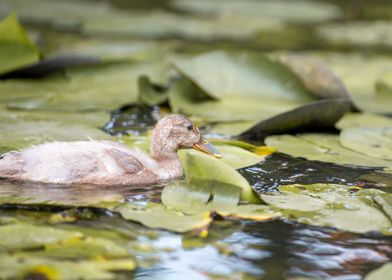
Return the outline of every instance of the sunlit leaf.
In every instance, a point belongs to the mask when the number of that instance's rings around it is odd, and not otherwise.
[[[265,139],[267,145],[276,147],[278,152],[282,152],[297,157],[302,157],[311,160],[323,161],[341,164],[348,164],[360,166],[374,166],[387,167],[391,166],[391,162],[382,159],[372,158],[343,147],[340,143],[338,135],[326,134],[315,134],[300,134],[296,136],[290,135],[286,135],[270,136]]]
[[[47,244],[57,243],[69,240],[82,238],[84,236],[80,232],[74,231],[68,231],[56,229],[48,226],[38,226],[26,224],[12,224],[8,225],[0,226],[0,247],[7,249],[32,249],[41,247]]]
[[[392,225],[391,221],[377,208],[375,204],[368,200],[367,197],[372,194],[368,192],[364,196],[359,194],[351,194],[350,191],[354,187],[338,185],[315,184],[307,186],[299,185],[284,186],[280,187],[281,194],[269,195],[262,194],[261,197],[266,203],[274,207],[288,217],[303,223],[320,226],[326,226],[335,227],[342,230],[360,233],[365,233],[371,231],[379,231],[389,235]]]
[[[291,22],[317,22],[335,18],[339,16],[341,12],[337,7],[329,3],[300,0],[296,0],[288,2],[284,1],[264,1],[243,0],[239,2],[234,0],[203,0],[197,1],[173,0],[172,5],[179,9],[191,12],[212,15],[217,15],[222,16],[236,14],[245,17],[253,17],[259,19],[268,18]]]
[[[26,32],[19,22],[15,14],[11,14],[0,22],[0,62],[1,60],[0,69],[0,75],[22,67],[28,65],[35,63],[39,60],[40,54],[37,48],[30,40]]]
[[[342,119],[341,119],[336,123],[336,127],[341,130],[348,128],[371,127],[392,127],[392,118],[380,115],[368,113],[349,113],[345,115],[344,115]]]
[[[372,271],[369,274],[368,273],[364,279],[367,280],[383,280],[390,276],[392,272],[392,264],[391,262],[387,262],[389,263],[386,263],[382,266]]]
[[[113,271],[133,271],[135,268],[135,262],[130,259],[104,260],[91,260],[74,262],[58,260],[40,257],[11,255],[0,255],[0,268],[2,272],[2,278],[7,279],[14,279],[20,277],[24,278],[35,277],[46,279],[72,280],[85,279],[89,279],[93,280],[98,279],[117,279],[117,278]]]
[[[258,201],[251,187],[244,177],[241,176],[235,169],[216,158],[194,150],[180,150],[178,154],[184,168],[185,177],[189,183],[196,183],[199,181],[209,181],[227,184],[235,186],[241,189],[241,200],[251,203],[257,203]]]
[[[373,157],[392,161],[392,127],[386,127],[382,128],[351,128],[345,129],[341,132],[340,136],[340,140],[341,144],[347,148],[366,155]]]
[[[151,203],[147,205],[141,205],[129,203],[128,204],[124,204],[115,209],[115,211],[120,213],[123,218],[132,221],[138,222],[148,227],[153,228],[164,229],[177,232],[185,232],[193,230],[197,230],[208,226],[212,220],[209,212],[200,213],[193,215],[186,215],[180,212],[166,208],[165,206]]]

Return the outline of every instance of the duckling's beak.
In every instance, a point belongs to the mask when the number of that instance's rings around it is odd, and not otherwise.
[[[193,148],[218,158],[221,158],[222,156],[220,152],[212,145],[207,141],[202,138],[201,137],[200,141],[194,144],[193,143]]]

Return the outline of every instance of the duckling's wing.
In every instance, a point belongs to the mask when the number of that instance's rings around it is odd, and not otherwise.
[[[131,155],[126,151],[121,150],[117,149],[109,149],[105,151],[107,155],[115,161],[119,167],[123,169],[125,173],[129,174],[129,175],[133,174],[137,174],[145,169],[145,166],[138,160],[133,156]]]

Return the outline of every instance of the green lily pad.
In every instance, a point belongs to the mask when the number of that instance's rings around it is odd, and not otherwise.
[[[273,134],[286,133],[298,130],[311,129],[316,129],[333,127],[336,122],[347,112],[351,109],[351,102],[345,98],[335,98],[333,99],[329,99],[313,102],[267,119],[263,120],[240,134],[240,137],[257,139],[265,137],[267,135]]]
[[[101,279],[119,279],[113,271],[133,271],[136,265],[134,261],[130,259],[104,260],[91,260],[74,262],[68,261],[57,260],[41,257],[10,255],[0,255],[0,267],[3,279],[16,279],[20,277],[24,278],[35,277],[39,277],[45,279],[73,280],[84,279],[88,280]]]
[[[162,203],[167,207],[189,214],[201,213],[208,211],[214,211],[218,209],[235,208],[239,202],[240,194],[240,189],[237,187],[232,185],[210,181],[198,181],[198,183],[188,184],[182,182],[168,185],[164,189],[161,196]]]
[[[119,12],[113,9],[104,15],[98,15],[94,17],[87,17],[83,22],[82,29],[85,34],[93,35],[114,34],[126,37],[130,36],[148,38],[157,38],[178,37],[193,40],[207,41],[223,39],[238,40],[242,41],[252,39],[257,33],[260,30],[270,29],[275,30],[279,27],[275,21],[255,20],[249,20],[241,18],[232,18],[228,19],[224,18],[216,19],[202,18],[193,17],[189,15],[182,15],[160,10],[124,12],[124,11]]]
[[[324,63],[321,59],[304,55],[288,54],[278,55],[278,60],[289,67],[292,71],[300,77],[307,89],[318,97],[323,98],[344,98],[349,99],[349,96],[345,86],[341,80],[326,63]]]
[[[351,128],[345,129],[341,132],[340,137],[340,141],[342,145],[350,149],[363,154],[373,157],[392,161],[392,127],[387,127],[383,128]]]
[[[170,3],[176,8],[189,12],[211,15],[225,16],[235,14],[244,17],[253,17],[259,19],[271,18],[272,19],[291,22],[301,22],[305,23],[318,22],[335,18],[341,14],[340,10],[335,6],[329,3],[300,0],[296,0],[288,2],[284,1],[264,1],[243,0],[239,2],[234,0],[204,0],[196,1],[174,0]]]
[[[189,59],[179,59],[174,62],[175,66],[183,76],[195,83],[205,94],[214,99],[223,99],[229,96],[241,96],[244,101],[245,97],[269,97],[283,100],[308,101],[312,99],[302,83],[292,72],[283,65],[277,62],[272,61],[260,53],[244,52],[232,52],[214,51],[216,52],[205,53]]]
[[[244,129],[242,127],[243,123],[240,124],[240,132],[248,128],[249,124],[253,125],[259,121],[293,109],[304,104],[304,101],[284,100],[278,98],[265,96],[243,96],[239,94],[225,97],[219,100],[216,100],[209,97],[191,82],[183,79],[174,84],[169,93],[169,103],[173,112],[180,113],[197,117],[205,121],[210,122],[214,125],[216,124],[231,125],[227,122],[241,122],[246,121]],[[216,80],[221,84],[223,83]],[[236,129],[236,134],[238,134]]]
[[[376,269],[367,274],[365,278],[363,279],[368,280],[383,280],[389,277],[392,273],[392,262],[388,262],[379,268]]]
[[[362,166],[389,167],[392,163],[390,161],[369,157],[346,148],[341,145],[339,140],[339,136],[330,134],[324,134],[310,133],[308,134],[300,134],[296,136],[290,135],[286,135],[270,136],[265,139],[267,145],[276,147],[278,152],[282,152],[297,157],[302,157],[307,159],[341,164],[348,164]]]
[[[295,185],[283,186],[279,188],[282,194],[272,195],[261,194],[262,200],[274,207],[288,217],[303,223],[320,226],[328,226],[335,227],[341,230],[349,231],[359,233],[365,233],[371,231],[379,231],[389,235],[392,224],[388,217],[373,204],[366,199],[369,195],[368,191],[365,196],[350,194],[351,186],[334,185],[316,184],[311,186]]]
[[[6,103],[9,108],[16,109],[30,110],[89,111],[106,110],[115,109],[127,103],[136,103],[138,94],[138,77],[142,74],[148,75],[159,82],[165,79],[164,74],[165,70],[165,66],[159,63],[115,63],[113,64],[105,64],[86,67],[79,67],[68,70],[69,80],[62,77],[50,77],[38,80],[10,80],[0,83],[0,101]]]
[[[69,44],[60,47],[60,49],[51,54],[52,57],[61,56],[76,56],[96,58],[103,62],[112,62],[116,61],[120,62],[125,60],[138,61],[144,61],[154,59],[161,59],[163,52],[169,47],[165,44],[162,48],[162,43],[156,43],[149,41],[133,41],[121,40],[85,39]]]
[[[164,205],[188,214],[193,214],[208,211],[216,212],[218,214],[223,217],[247,219],[261,221],[269,220],[277,218],[281,216],[280,212],[274,211],[270,206],[256,204],[238,205],[240,192],[239,188],[228,184],[209,181],[198,181],[197,183],[187,184],[183,182],[175,183],[169,185],[165,187],[162,193],[161,199]]]
[[[79,232],[75,231],[69,231],[57,229],[47,226],[38,226],[26,224],[11,224],[9,225],[0,226],[0,247],[7,249],[30,249],[39,248],[45,245],[69,240],[82,238],[83,234]]]
[[[336,128],[337,128],[341,130],[348,128],[372,127],[392,127],[392,118],[376,114],[366,113],[346,113],[336,124]]]
[[[188,183],[192,184],[201,181],[209,181],[227,184],[238,187],[241,191],[241,200],[250,203],[258,203],[259,201],[255,195],[251,187],[244,177],[243,177],[232,167],[216,158],[194,150],[180,150],[178,154],[184,169],[185,176]]]
[[[15,14],[11,14],[0,22],[0,59],[1,63],[0,68],[0,75],[20,68],[27,65],[30,65],[38,61],[40,57],[40,53],[36,46],[31,42],[26,32],[19,22]]]
[[[45,250],[44,255],[48,256],[70,258],[85,258],[90,257],[92,258],[101,256],[104,257],[111,258],[128,257],[129,255],[127,249],[108,239],[100,238],[87,237],[82,239],[72,239],[52,244],[45,244]]]
[[[390,105],[392,102],[392,93],[383,85],[387,84],[388,78],[392,72],[391,59],[389,56],[379,55],[348,54],[330,53],[324,54],[319,54],[319,56],[331,66],[333,70],[342,80],[345,85],[354,104],[361,110],[366,112],[387,114],[392,112],[392,108]]]
[[[260,156],[255,153],[246,150],[242,148],[229,145],[216,145],[216,148],[221,152],[222,156],[220,160],[235,169],[238,169],[257,164],[258,163],[264,160],[264,157]]]
[[[52,141],[70,141],[94,139],[99,140],[107,140],[112,138],[99,129],[85,125],[79,124],[73,124],[51,121],[15,121],[13,122],[2,122],[0,125],[0,129],[2,132],[0,135],[0,147],[8,147],[7,150],[25,148],[25,147]]]
[[[156,105],[160,105],[168,100],[168,95],[165,91],[164,89],[160,90],[159,90],[155,87],[147,76],[140,76],[138,79],[138,103],[144,105],[152,106]]]
[[[120,206],[115,209],[116,212],[120,213],[123,218],[132,221],[138,222],[150,228],[164,229],[176,232],[185,232],[193,230],[198,230],[207,227],[212,220],[209,212],[200,213],[193,215],[186,215],[183,213],[169,209],[160,204],[151,203],[147,205],[141,205],[129,203]]]

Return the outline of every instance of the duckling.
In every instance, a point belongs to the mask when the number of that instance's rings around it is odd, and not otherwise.
[[[182,148],[194,148],[219,158],[219,152],[202,137],[198,128],[187,118],[178,114],[174,114],[165,117],[158,122],[152,133],[151,150],[151,157],[139,149],[130,149],[119,143],[110,141],[98,141],[52,142],[30,147],[20,151],[12,151],[4,154],[0,160],[0,177],[18,180],[26,180],[46,183],[65,184],[127,185],[138,185],[151,184],[180,177],[183,175],[183,169],[176,152]]]

